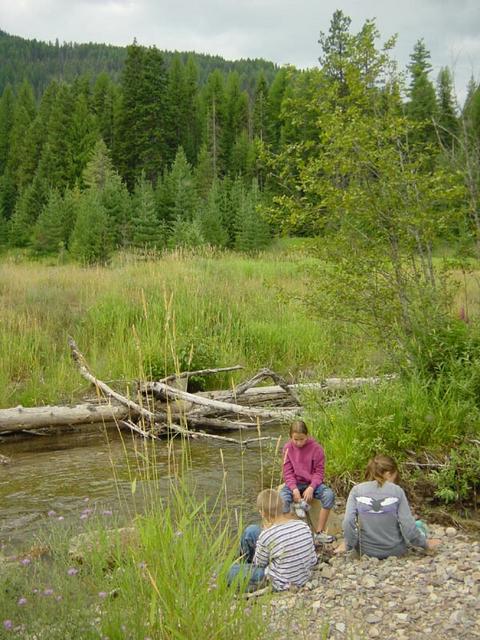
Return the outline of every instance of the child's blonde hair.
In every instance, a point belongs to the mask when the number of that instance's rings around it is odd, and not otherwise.
[[[278,491],[271,489],[265,489],[257,495],[257,508],[267,520],[272,520],[283,514],[284,505],[283,500]]]
[[[301,434],[308,435],[308,428],[306,424],[303,420],[295,420],[290,426],[290,437],[295,433],[299,433]]]
[[[387,455],[380,454],[377,455],[368,462],[365,476],[366,480],[375,480],[382,486],[385,481],[384,473],[390,473],[398,478],[398,466],[394,459]]]

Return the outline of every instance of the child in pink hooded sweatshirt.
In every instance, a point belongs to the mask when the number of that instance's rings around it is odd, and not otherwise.
[[[322,506],[319,517],[318,522],[314,524],[316,533],[314,537],[315,543],[329,543],[334,541],[334,536],[328,535],[325,530],[330,511],[335,501],[335,496],[332,490],[323,483],[325,462],[325,455],[322,447],[316,440],[308,435],[308,429],[304,421],[299,420],[292,423],[290,430],[290,438],[283,448],[283,476],[285,484],[280,493],[284,503],[284,512],[289,512],[293,501],[295,505],[297,514],[302,515],[302,505],[310,503],[313,498],[318,499]]]

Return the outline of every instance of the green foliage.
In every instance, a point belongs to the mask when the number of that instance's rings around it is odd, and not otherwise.
[[[73,256],[84,264],[107,263],[111,255],[113,245],[112,244],[111,222],[105,209],[101,202],[98,192],[94,190],[89,190],[83,194],[79,202],[77,216],[70,243],[70,251]]]
[[[136,185],[132,200],[132,216],[130,222],[130,241],[132,246],[141,249],[161,249],[165,244],[165,229],[159,221],[156,215],[155,197],[153,189],[150,183],[146,181],[145,177],[143,173]]]
[[[480,447],[478,443],[463,443],[451,449],[444,466],[437,470],[433,470],[430,475],[430,478],[436,487],[435,495],[441,500],[446,503],[474,501],[476,507],[477,496],[480,480]]]
[[[52,190],[46,204],[42,210],[37,220],[33,230],[32,246],[38,253],[56,253],[63,247],[65,247],[65,235],[66,217],[65,206],[62,198],[56,190]]]

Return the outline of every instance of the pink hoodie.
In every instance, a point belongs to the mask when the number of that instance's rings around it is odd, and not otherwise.
[[[323,448],[313,437],[309,437],[303,447],[296,447],[291,439],[285,445],[283,449],[283,476],[286,484],[292,491],[297,487],[297,483],[306,483],[315,488],[323,483],[324,476],[325,458]]]

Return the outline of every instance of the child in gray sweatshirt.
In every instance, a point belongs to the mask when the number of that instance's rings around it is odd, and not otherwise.
[[[402,556],[407,550],[408,544],[429,550],[434,549],[441,541],[433,539],[427,539],[423,532],[417,527],[403,489],[396,484],[398,477],[398,469],[395,461],[388,456],[378,455],[368,463],[366,475],[367,481],[354,486],[348,497],[343,525],[345,541],[344,547],[338,548],[338,552],[354,549],[360,553],[382,559],[391,556]]]

